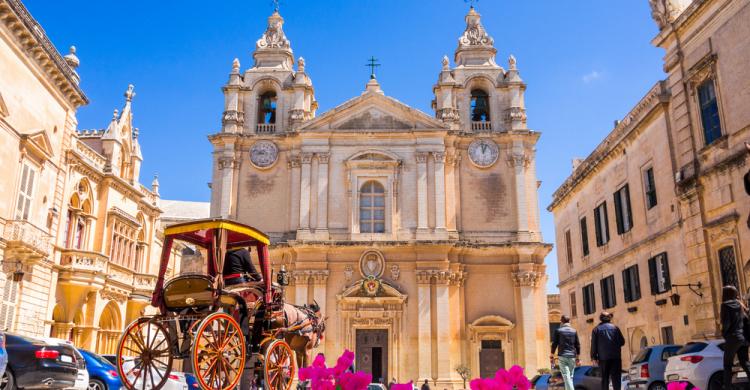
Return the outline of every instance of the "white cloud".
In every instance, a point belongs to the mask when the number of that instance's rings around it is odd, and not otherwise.
[[[588,84],[602,78],[602,73],[598,71],[594,70],[592,70],[592,71],[586,74],[582,77],[583,82],[587,84]]]

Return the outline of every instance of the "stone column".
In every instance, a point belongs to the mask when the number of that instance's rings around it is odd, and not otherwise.
[[[418,372],[419,382],[422,383],[425,379],[432,380],[432,335],[431,312],[431,286],[432,274],[428,271],[417,271],[418,294],[417,298],[418,310]]]
[[[446,196],[445,173],[445,160],[446,156],[444,152],[434,152],[433,157],[434,161],[435,181],[434,189],[435,193],[435,230],[438,232],[446,232]]]
[[[233,187],[234,175],[234,171],[238,164],[233,155],[234,152],[230,150],[218,159],[218,166],[221,186],[220,184],[219,215],[222,217],[226,218],[230,217],[232,206],[232,193],[235,189]]]
[[[308,303],[308,285],[310,276],[308,272],[304,271],[294,271],[293,275],[295,283],[295,304],[299,305],[303,305]]]
[[[529,231],[528,214],[528,204],[526,196],[526,171],[529,161],[521,142],[514,143],[512,151],[508,158],[509,164],[514,170],[516,196],[517,202],[516,206],[518,227],[517,228],[519,236],[527,236]],[[526,237],[519,237],[520,240]]]
[[[452,374],[454,367],[452,367],[450,323],[451,323],[450,313],[449,290],[449,273],[445,272],[441,272],[438,276],[435,287],[436,328],[437,354],[437,375],[438,381],[450,381],[453,375]]]
[[[532,265],[523,265],[511,274],[518,294],[518,300],[516,306],[520,311],[520,317],[516,325],[520,327],[519,334],[521,339],[516,342],[517,347],[518,346],[520,365],[524,367],[527,372],[536,372],[538,359],[537,354],[537,339],[536,335],[537,325],[535,309],[536,308],[535,295],[542,279],[542,274],[536,271]]]
[[[300,192],[301,188],[300,181],[300,172],[301,160],[299,155],[294,155],[289,157],[288,167],[290,170],[290,195],[289,199],[290,203],[290,230],[296,230],[299,228],[300,216]]]
[[[59,339],[68,340],[70,336],[70,332],[74,325],[73,323],[54,322],[53,326],[54,332],[54,337]]]
[[[316,234],[317,238],[327,240],[328,238],[327,218],[328,214],[328,170],[330,153],[318,153],[318,171],[317,194],[317,221]]]
[[[300,191],[300,217],[299,230],[305,233],[309,233],[310,223],[310,213],[311,179],[311,171],[312,153],[301,153],[301,168]]]
[[[428,228],[428,214],[427,179],[427,152],[416,152],[417,170],[417,233],[417,239],[429,233]]]
[[[327,305],[326,303],[327,295],[327,279],[329,275],[329,270],[321,270],[315,272],[312,277],[312,280],[314,284],[314,301],[319,305],[320,309],[321,317],[325,318],[328,314],[326,309]],[[321,342],[314,354],[321,353],[325,354],[325,343]]]

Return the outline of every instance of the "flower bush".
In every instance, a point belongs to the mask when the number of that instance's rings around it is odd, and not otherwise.
[[[494,378],[478,378],[471,381],[470,386],[471,390],[529,390],[531,386],[530,382],[524,374],[524,369],[517,365],[510,368],[510,370],[501,369],[497,371]]]
[[[667,390],[687,390],[688,386],[688,382],[672,382],[667,384]],[[699,390],[699,388],[695,387],[694,386],[693,390]]]
[[[347,370],[352,366],[354,359],[354,353],[347,349],[337,360],[336,366],[329,368],[326,366],[324,354],[318,354],[314,360],[311,366],[299,369],[299,381],[310,381],[311,390],[366,390],[372,379],[370,374],[363,372],[351,372]]]

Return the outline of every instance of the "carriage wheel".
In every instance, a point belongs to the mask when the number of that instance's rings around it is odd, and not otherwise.
[[[123,386],[129,390],[160,389],[166,382],[171,372],[173,360],[172,352],[172,343],[167,330],[164,325],[147,317],[142,317],[129,324],[118,343],[117,356],[117,367]]]
[[[294,354],[290,346],[284,340],[276,340],[271,342],[266,350],[264,358],[264,372],[266,385],[272,390],[289,390],[295,377],[297,369]]]
[[[229,314],[219,312],[208,315],[198,326],[192,349],[192,356],[193,368],[198,381],[203,389],[222,390],[235,388],[241,378],[245,363],[246,351],[245,338],[237,321]]]

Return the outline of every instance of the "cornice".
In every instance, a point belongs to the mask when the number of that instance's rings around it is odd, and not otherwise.
[[[45,34],[43,29],[19,0],[0,0],[0,19],[14,35],[29,58],[33,59],[47,74],[53,83],[72,105],[77,107],[88,104],[89,100],[77,83],[73,71],[68,65]]]

